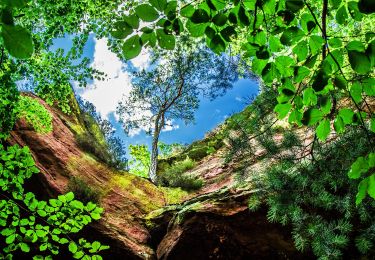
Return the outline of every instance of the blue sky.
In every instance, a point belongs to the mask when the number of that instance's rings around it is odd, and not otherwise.
[[[105,118],[109,119],[116,129],[116,133],[124,142],[127,147],[130,144],[151,144],[151,138],[145,134],[142,130],[135,132],[130,136],[125,135],[115,113],[117,103],[129,93],[131,89],[130,78],[127,68],[134,66],[140,68],[147,68],[149,56],[147,52],[143,52],[140,56],[130,62],[126,63],[121,62],[115,55],[108,50],[106,40],[96,40],[92,34],[84,50],[84,55],[92,60],[92,66],[106,73],[108,77],[106,81],[98,81],[94,80],[87,88],[75,88],[76,93],[96,106],[99,113]],[[205,133],[209,131],[222,122],[233,113],[241,111],[246,105],[247,98],[258,93],[258,82],[247,79],[241,79],[235,83],[233,89],[229,90],[224,96],[218,98],[213,101],[207,99],[201,98],[200,106],[195,115],[196,120],[194,124],[185,125],[182,121],[172,121],[173,127],[168,127],[161,133],[160,140],[167,143],[178,143],[187,144],[204,137]],[[53,48],[63,48],[67,50],[71,47],[71,43],[68,37],[61,39],[57,39]]]

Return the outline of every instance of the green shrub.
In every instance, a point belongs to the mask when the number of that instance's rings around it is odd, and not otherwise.
[[[17,113],[17,118],[23,118],[34,128],[36,132],[41,133],[48,133],[53,130],[52,121],[52,117],[46,108],[41,104],[40,104],[38,100],[31,97],[25,96],[21,96],[18,102]]]
[[[206,146],[202,146],[204,147],[198,147],[194,148],[188,152],[188,154],[189,158],[190,158],[197,161],[203,158],[208,155],[207,151],[208,147]]]
[[[183,161],[175,162],[172,166],[168,167],[165,172],[162,173],[158,176],[160,184],[170,187],[179,187],[184,190],[191,191],[200,189],[203,185],[203,181],[195,176],[183,174],[187,171],[195,167],[196,163],[188,157]]]
[[[72,177],[69,181],[68,186],[68,190],[74,193],[75,197],[79,200],[85,203],[92,202],[96,204],[99,204],[100,199],[101,195],[97,190],[93,189],[84,181],[80,178],[76,177]]]

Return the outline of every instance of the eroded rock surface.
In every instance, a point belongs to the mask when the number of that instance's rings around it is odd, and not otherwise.
[[[89,227],[84,231],[93,239],[98,239],[112,247],[104,259],[275,259],[308,259],[297,252],[292,243],[289,230],[279,225],[269,223],[266,218],[266,210],[262,209],[256,212],[249,212],[247,205],[248,198],[255,192],[254,187],[234,188],[234,167],[225,164],[219,155],[209,156],[200,161],[188,174],[199,176],[206,181],[202,189],[187,196],[182,203],[166,206],[166,199],[162,190],[146,180],[126,173],[121,175],[95,159],[80,148],[75,138],[75,129],[82,127],[77,116],[67,116],[39,100],[49,111],[53,117],[53,132],[45,135],[38,134],[21,120],[11,134],[10,144],[28,145],[41,172],[32,179],[28,187],[41,197],[48,198],[66,192],[69,181],[74,176],[82,179],[101,194],[100,204],[105,210],[103,218]]]

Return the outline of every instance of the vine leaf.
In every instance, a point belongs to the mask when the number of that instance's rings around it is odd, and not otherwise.
[[[125,58],[125,59],[129,60],[134,58],[138,56],[140,53],[142,49],[141,43],[140,42],[140,38],[138,35],[134,35],[124,42],[122,49],[123,49],[123,54]]]
[[[330,121],[327,119],[325,119],[320,122],[318,127],[316,128],[316,132],[318,139],[324,142],[327,138],[330,133]]]
[[[29,31],[22,27],[18,25],[14,26],[8,25],[3,25],[2,35],[5,47],[8,50],[9,54],[16,58],[21,59],[26,59],[31,57],[34,51],[34,46],[33,42],[32,37]]]
[[[141,19],[146,22],[152,22],[156,20],[159,16],[158,12],[155,9],[155,8],[150,5],[146,4],[141,4],[135,8],[135,12],[137,16]]]

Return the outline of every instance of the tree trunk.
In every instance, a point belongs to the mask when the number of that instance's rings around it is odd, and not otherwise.
[[[156,119],[155,123],[151,152],[151,159],[149,171],[149,177],[154,184],[157,184],[157,176],[156,171],[157,173],[158,159],[158,144],[159,136],[161,131],[164,126],[164,115],[163,113],[159,113]]]

